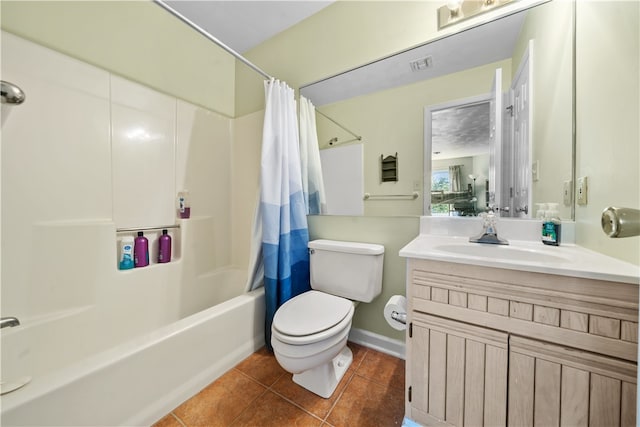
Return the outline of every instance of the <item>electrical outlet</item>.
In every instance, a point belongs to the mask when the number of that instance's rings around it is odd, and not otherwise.
[[[577,183],[576,196],[578,205],[586,205],[588,201],[587,195],[588,191],[588,185],[587,176],[578,178]]]
[[[569,181],[564,181],[563,186],[563,202],[565,206],[570,206],[572,202],[572,180],[567,180]]]

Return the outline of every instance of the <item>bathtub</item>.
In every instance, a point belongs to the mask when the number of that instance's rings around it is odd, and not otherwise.
[[[260,289],[243,294],[245,272],[226,269],[201,278],[203,283],[215,281],[217,285],[214,300],[215,305],[131,338],[121,343],[71,363],[54,363],[52,371],[36,367],[32,381],[20,389],[0,397],[1,411],[0,426],[36,425],[41,426],[86,426],[90,425],[121,426],[151,425],[260,347],[264,345],[264,291]],[[30,331],[41,335],[54,332],[46,330],[46,325],[57,322],[33,322],[37,327],[14,327],[3,340],[3,346],[13,346],[19,352],[21,339],[28,341]],[[62,319],[85,314],[87,310],[79,309],[79,313],[59,314]],[[195,310],[197,304],[192,302],[190,310]],[[185,311],[183,303],[179,311]],[[198,304],[204,304],[201,297]]]

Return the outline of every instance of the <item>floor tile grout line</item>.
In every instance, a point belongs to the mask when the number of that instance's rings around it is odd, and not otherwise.
[[[356,375],[360,377],[361,378],[383,387],[388,387],[399,390],[404,390],[405,386],[399,386],[388,383],[384,383],[376,380],[375,378],[371,378],[360,373],[356,372],[353,374]]]
[[[266,388],[267,389],[271,388],[271,386],[280,380],[285,373],[281,373],[274,381],[272,385],[267,385],[262,382],[261,381],[242,371],[234,367],[232,370],[236,370],[244,376],[252,380],[258,384]]]
[[[186,427],[187,427],[186,425],[181,418],[179,418],[173,411],[169,414],[172,416],[176,419],[181,426]]]
[[[278,392],[274,389],[271,388],[267,391],[270,391],[280,398],[281,398],[289,403],[290,403],[307,414],[310,415],[318,420],[322,422],[324,422],[324,420],[315,414],[314,414],[295,402],[289,398]]]
[[[265,388],[265,390],[248,403],[246,407],[232,420],[229,424],[230,427],[234,425],[234,424],[251,406],[253,404],[261,397],[266,394],[269,390],[268,388]]]
[[[336,399],[332,406],[331,407],[327,412],[327,413],[322,421],[328,423],[327,419],[340,400],[344,395],[346,392],[348,387],[352,381],[356,373],[355,370],[354,371],[351,375],[340,394]]]
[[[270,391],[277,396],[290,403],[307,414],[323,422],[324,420],[316,415],[307,410],[292,400],[283,395],[275,390],[273,386],[280,381],[280,380],[285,374],[284,372],[279,375],[276,380],[274,380],[272,384],[268,386],[258,380],[254,378],[242,371],[234,367],[238,372],[264,387],[265,387],[265,391],[257,397],[249,404],[245,410],[259,397],[263,396],[266,392]],[[238,418],[236,417],[234,421]]]
[[[378,382],[375,378],[370,378],[362,373],[358,372],[370,355],[376,351],[364,346],[358,345],[362,354],[358,363],[354,363],[352,371],[345,385],[323,418],[309,411],[291,399],[278,392],[274,387],[282,378],[286,376],[286,372],[282,372],[274,379],[270,385],[267,385],[258,379],[247,373],[239,369],[237,365],[231,368],[228,372],[234,370],[250,380],[254,383],[259,385],[265,389],[257,396],[233,419],[229,425],[233,425],[258,399],[262,397],[269,391],[273,393],[279,398],[291,404],[313,418],[328,426],[332,426],[328,419],[332,412],[344,396],[347,391],[347,389],[354,379],[356,375],[360,378],[382,387],[388,387],[400,390],[404,390],[404,386],[395,386],[391,384]],[[169,414],[183,427],[188,427],[187,424],[177,415],[172,410]]]

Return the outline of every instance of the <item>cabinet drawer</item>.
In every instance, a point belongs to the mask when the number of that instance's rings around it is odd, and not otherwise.
[[[412,296],[411,309],[417,311],[556,343],[632,361],[637,361],[638,322],[638,291],[635,285],[565,277],[536,273],[528,273],[455,264],[455,269],[451,264],[412,260],[410,291]]]

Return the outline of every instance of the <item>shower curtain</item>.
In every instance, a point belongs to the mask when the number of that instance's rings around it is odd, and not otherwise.
[[[271,325],[277,308],[289,299],[310,289],[309,280],[308,230],[303,196],[296,110],[294,91],[283,82],[272,79],[265,82],[265,91],[266,103],[262,145],[260,214],[262,218],[262,244],[266,306],[265,338],[267,347],[271,350]]]
[[[315,117],[315,106],[306,98],[300,95],[300,146],[301,162],[302,182],[306,212],[311,215],[326,213],[326,199],[322,173],[316,126]]]

